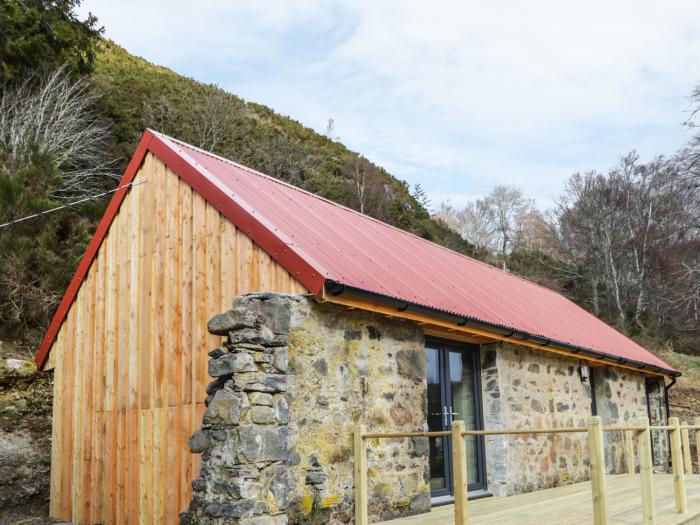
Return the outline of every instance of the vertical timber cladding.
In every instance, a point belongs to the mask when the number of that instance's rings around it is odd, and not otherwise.
[[[306,291],[294,278],[149,152],[134,181],[148,181],[132,188],[123,202],[53,344],[47,368],[55,367],[50,515],[80,524],[177,523],[179,510],[186,508],[191,498],[191,480],[199,469],[199,457],[190,453],[186,441],[201,422],[204,409],[203,398],[207,383],[207,353],[220,339],[207,333],[206,323],[210,314],[230,308],[231,297],[262,290],[298,294]]]

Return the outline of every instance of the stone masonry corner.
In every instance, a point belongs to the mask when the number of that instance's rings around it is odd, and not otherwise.
[[[288,332],[290,315],[290,302],[303,299],[299,296],[259,293],[237,297],[232,309],[211,319],[208,324],[209,333],[226,337],[222,346],[211,351],[208,372],[214,378],[207,388],[206,409],[202,427],[191,436],[189,445],[192,452],[202,454],[200,475],[192,481],[193,495],[189,509],[180,514],[181,525],[282,525],[287,524],[286,510],[289,503],[287,473],[289,402],[287,391]]]

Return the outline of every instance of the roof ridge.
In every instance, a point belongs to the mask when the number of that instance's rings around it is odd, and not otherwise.
[[[488,263],[462,253],[456,251],[413,233],[360,212],[354,209],[313,193],[309,191],[277,178],[253,169],[219,155],[170,136],[153,130],[149,130],[160,137],[169,140],[181,146],[195,150],[203,154],[236,167],[257,176],[259,176],[295,191],[300,192],[366,219],[378,224],[393,229],[401,234],[411,236],[421,241],[432,245],[451,254],[465,258],[478,264],[490,270],[494,270],[512,278],[518,279],[531,285],[536,286],[552,294],[559,295],[563,295],[542,285]]]

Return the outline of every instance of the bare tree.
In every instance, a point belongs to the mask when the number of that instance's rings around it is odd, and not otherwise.
[[[20,83],[17,87],[1,89],[0,98],[0,145],[7,153],[9,162],[20,162],[34,152],[50,155],[62,179],[61,186],[50,196],[56,198],[69,198],[82,197],[93,193],[105,177],[114,177],[114,163],[108,160],[106,149],[108,130],[101,122],[93,109],[97,96],[93,94],[86,80],[73,82],[62,67],[36,82],[32,79]]]
[[[478,249],[482,251],[490,251],[493,246],[496,237],[492,211],[485,200],[481,199],[476,199],[467,203],[463,209],[457,209],[453,207],[449,201],[442,203],[440,209],[433,217],[442,220],[445,224]]]
[[[528,201],[524,198],[521,191],[517,188],[504,186],[496,186],[489,195],[485,198],[486,205],[491,211],[493,224],[497,238],[498,250],[503,260],[504,268],[505,266],[505,260],[512,247],[513,241],[515,237],[517,225],[517,218],[527,210],[529,205]]]
[[[363,162],[364,158],[360,156],[355,158],[354,167],[354,174],[355,190],[359,205],[359,210],[361,213],[365,213],[365,207],[367,192],[367,172],[366,168],[367,162]]]

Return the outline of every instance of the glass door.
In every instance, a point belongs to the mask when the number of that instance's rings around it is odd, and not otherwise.
[[[464,420],[466,429],[482,429],[482,424],[479,355],[478,346],[429,340],[426,344],[428,415],[428,426],[430,431],[450,431],[453,420]],[[430,474],[431,492],[434,497],[453,495],[451,445],[451,438],[447,437],[430,438]],[[467,446],[467,478],[470,491],[485,488],[483,437],[468,436],[466,440]]]

